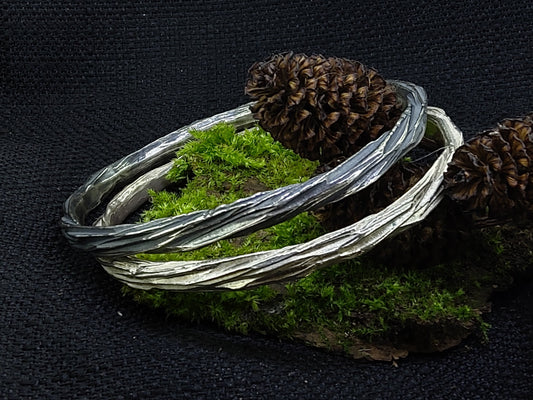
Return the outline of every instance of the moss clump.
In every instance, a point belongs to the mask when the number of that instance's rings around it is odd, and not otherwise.
[[[177,184],[183,183],[183,187],[177,192],[168,191],[150,192],[152,205],[141,217],[144,221],[177,215],[205,209],[211,209],[222,204],[226,204],[260,191],[269,190],[307,180],[316,170],[319,163],[304,159],[273,140],[271,136],[259,127],[236,134],[234,127],[228,124],[219,124],[207,131],[194,131],[190,133],[197,139],[188,143],[177,152],[173,167],[167,176],[170,181]],[[190,260],[225,257],[278,248],[307,241],[320,235],[323,230],[318,220],[309,213],[302,213],[290,220],[244,237],[221,241],[197,250],[179,253],[159,254],[143,254],[138,256],[152,261]]]
[[[177,152],[173,167],[167,177],[172,183],[187,183],[178,193],[165,191],[151,193],[153,203],[151,208],[143,214],[144,221],[213,208],[222,204],[226,204],[260,191],[273,189],[305,181],[313,174],[319,164],[300,157],[277,142],[267,133],[258,127],[236,134],[234,127],[228,124],[219,124],[209,130],[190,132],[197,140],[190,141]]]
[[[468,305],[464,290],[460,288],[451,288],[441,279],[432,279],[424,271],[397,271],[385,268],[370,268],[358,261],[352,261],[317,271],[298,281],[281,286],[264,286],[249,290],[220,292],[178,293],[159,290],[143,291],[124,288],[125,292],[134,294],[135,300],[165,309],[167,313],[196,322],[214,322],[229,330],[244,334],[254,331],[279,334],[288,337],[307,331],[325,329],[341,333],[345,337],[363,337],[368,340],[378,338],[391,331],[399,329],[407,321],[431,322],[448,319],[453,319],[462,323],[470,323],[480,315]]]
[[[489,325],[482,320],[482,314],[490,309],[488,299],[495,290],[504,290],[512,284],[515,275],[531,269],[531,255],[514,253],[509,263],[511,249],[520,241],[524,242],[532,239],[529,231],[517,232],[499,227],[483,231],[477,231],[471,239],[474,246],[459,253],[459,258],[444,264],[429,265],[425,268],[377,264],[373,253],[381,251],[380,246],[361,258],[319,270],[300,280],[283,285],[264,286],[249,290],[221,292],[187,293],[170,292],[159,290],[143,291],[124,287],[123,291],[140,303],[163,310],[168,315],[195,323],[213,323],[231,332],[247,334],[252,332],[276,336],[281,338],[302,340],[315,346],[342,351],[357,358],[388,360],[405,355],[408,351],[421,352],[441,351],[457,344],[472,332],[479,332],[484,338]]]
[[[385,250],[382,244],[364,257],[317,271],[298,281],[282,285],[264,286],[249,290],[220,292],[180,293],[159,290],[143,291],[124,287],[123,291],[141,303],[164,310],[167,314],[192,322],[213,323],[229,331],[244,334],[253,332],[303,340],[316,346],[342,350],[357,358],[364,357],[383,360],[405,355],[405,351],[437,351],[452,346],[476,329],[486,330],[487,326],[480,318],[495,285],[508,284],[514,267],[505,261],[508,234],[479,232],[470,238],[473,246],[465,246],[465,251],[456,251],[456,258],[441,264],[414,267],[404,262],[401,266],[376,256]],[[208,208],[251,194],[258,189],[263,190],[306,180],[313,172],[317,165],[303,160],[271,139],[269,135],[257,128],[237,135],[229,125],[221,125],[208,132],[194,132],[196,138],[177,153],[175,165],[169,176],[174,182],[184,184],[178,192],[164,191],[152,194],[153,207],[142,215],[145,220]],[[308,240],[322,234],[322,229],[314,215],[305,213],[291,220],[245,237],[221,241],[201,249],[184,253],[138,256],[154,260],[188,260],[236,255],[248,252],[277,248]],[[517,260],[516,265],[524,265],[523,260]]]
[[[450,338],[437,337],[431,348],[417,348],[417,343],[411,343],[406,331],[414,326],[452,325],[459,328],[461,335],[474,326],[483,327],[475,293],[468,293],[447,276],[433,277],[440,266],[420,271],[401,270],[372,264],[367,258],[344,263],[316,271],[305,278],[285,285],[261,287],[249,290],[225,292],[183,293],[166,292],[161,290],[143,291],[124,288],[124,292],[133,295],[138,302],[162,309],[170,315],[194,322],[211,322],[229,331],[245,334],[256,332],[286,338],[298,338],[308,342],[316,332],[326,332],[318,344],[315,339],[313,345],[332,347],[341,346],[344,350],[349,349],[354,342],[364,342],[363,347],[370,347],[386,343],[395,348],[407,348],[417,351],[431,351],[440,350],[441,342]],[[460,273],[455,270],[454,279]],[[354,356],[358,355],[353,352],[347,351]]]

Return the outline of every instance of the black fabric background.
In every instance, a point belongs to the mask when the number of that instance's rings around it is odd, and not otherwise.
[[[427,89],[431,105],[443,107],[467,137],[490,126],[503,118],[521,115],[533,109],[532,45],[533,41],[532,4],[529,0],[464,2],[460,1],[435,2],[390,0],[367,2],[233,0],[229,1],[35,1],[3,0],[0,4],[0,184],[0,397],[8,399],[35,398],[143,398],[300,399],[305,398],[438,399],[527,399],[533,392],[533,307],[531,283],[523,283],[507,294],[496,298],[487,346],[474,339],[454,350],[433,356],[412,355],[396,368],[387,363],[362,363],[295,344],[268,338],[232,336],[206,326],[188,326],[141,307],[120,295],[120,285],[107,275],[89,255],[71,249],[62,237],[58,227],[63,201],[95,171],[167,133],[194,120],[221,112],[248,101],[242,92],[248,66],[276,52],[290,50],[353,58],[378,69],[386,78],[412,81]]]

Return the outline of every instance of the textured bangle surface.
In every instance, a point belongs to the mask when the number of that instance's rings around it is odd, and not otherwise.
[[[442,176],[454,151],[462,142],[462,135],[441,109],[428,108],[428,116],[437,126],[443,137],[445,144],[443,152],[420,181],[399,199],[381,212],[369,216],[348,227],[328,233],[308,242],[275,250],[253,253],[235,257],[207,260],[154,262],[138,259],[132,255],[142,252],[175,252],[198,248],[224,238],[239,236],[278,223],[304,211],[312,210],[350,195],[375,182],[388,168],[419,143],[424,134],[426,122],[426,96],[421,88],[405,82],[394,82],[407,104],[406,109],[393,130],[370,143],[339,166],[304,183],[260,193],[217,208],[139,224],[118,224],[145,201],[147,188],[160,189],[166,185],[165,175],[171,165],[167,160],[182,144],[191,139],[188,129],[205,129],[221,121],[233,123],[239,130],[255,124],[246,105],[192,124],[168,135],[115,163],[96,174],[67,200],[62,224],[65,235],[74,246],[93,252],[108,273],[131,286],[145,289],[156,288],[181,291],[239,289],[303,277],[315,269],[358,256],[389,236],[423,219],[440,201]],[[86,214],[99,203],[104,196],[125,181],[140,175],[135,181],[127,186],[110,201],[105,212],[92,227],[81,224]]]
[[[162,187],[161,176],[150,172],[170,160],[178,148],[192,138],[188,131],[194,129],[203,130],[223,121],[234,124],[238,130],[253,126],[255,122],[249,110],[249,103],[237,108],[194,123],[170,134],[121,159],[98,172],[66,200],[61,224],[64,234],[73,246],[101,256],[123,256],[146,252],[186,251],[202,247],[221,239],[239,236],[282,222],[304,211],[314,210],[353,194],[374,182],[408,151],[419,143],[424,133],[426,114],[426,95],[422,88],[406,82],[394,82],[400,95],[406,103],[406,107],[394,128],[368,144],[340,165],[328,172],[316,176],[305,182],[257,194],[217,208],[152,221],[140,224],[120,224],[132,207],[119,206],[128,198],[136,206],[142,199],[142,194],[136,201],[127,195],[111,200],[105,215],[94,225],[85,225],[84,221],[88,213],[100,204],[108,194],[138,177],[137,184],[145,190],[153,182],[155,187]]]

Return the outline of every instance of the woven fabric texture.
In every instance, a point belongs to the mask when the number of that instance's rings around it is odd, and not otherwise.
[[[368,2],[296,0],[169,1],[38,1],[4,0],[0,2],[0,250],[0,399],[88,398],[295,399],[312,398],[433,399],[488,398],[525,399],[533,392],[533,304],[531,283],[523,283],[510,293],[495,299],[488,345],[474,340],[441,355],[411,356],[394,369],[390,364],[362,363],[295,344],[267,338],[230,335],[206,326],[191,326],[168,319],[121,296],[120,285],[105,273],[91,256],[71,249],[61,235],[58,225],[64,200],[95,171],[167,133],[197,119],[227,110],[248,101],[243,92],[248,66],[274,53],[289,50],[351,58],[376,68],[385,78],[411,81],[427,89],[430,105],[442,107],[467,136],[493,126],[502,118],[523,115],[533,109],[533,76],[531,48],[533,43],[532,2],[527,0],[467,2],[383,1]]]

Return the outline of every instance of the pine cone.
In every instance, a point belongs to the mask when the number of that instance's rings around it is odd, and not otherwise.
[[[367,143],[393,127],[402,111],[394,90],[375,70],[366,67],[359,62],[338,58],[288,53],[274,56],[262,62],[255,63],[250,69],[245,91],[257,102],[250,108],[261,125],[277,140],[303,157],[313,160],[320,160],[324,165],[339,157],[349,157]]]
[[[445,194],[462,205],[465,211],[472,212],[480,217],[501,219],[520,215],[524,212],[533,212],[533,112],[522,119],[508,119],[499,124],[496,129],[484,132],[478,135],[458,149],[449,165],[444,177]]]

